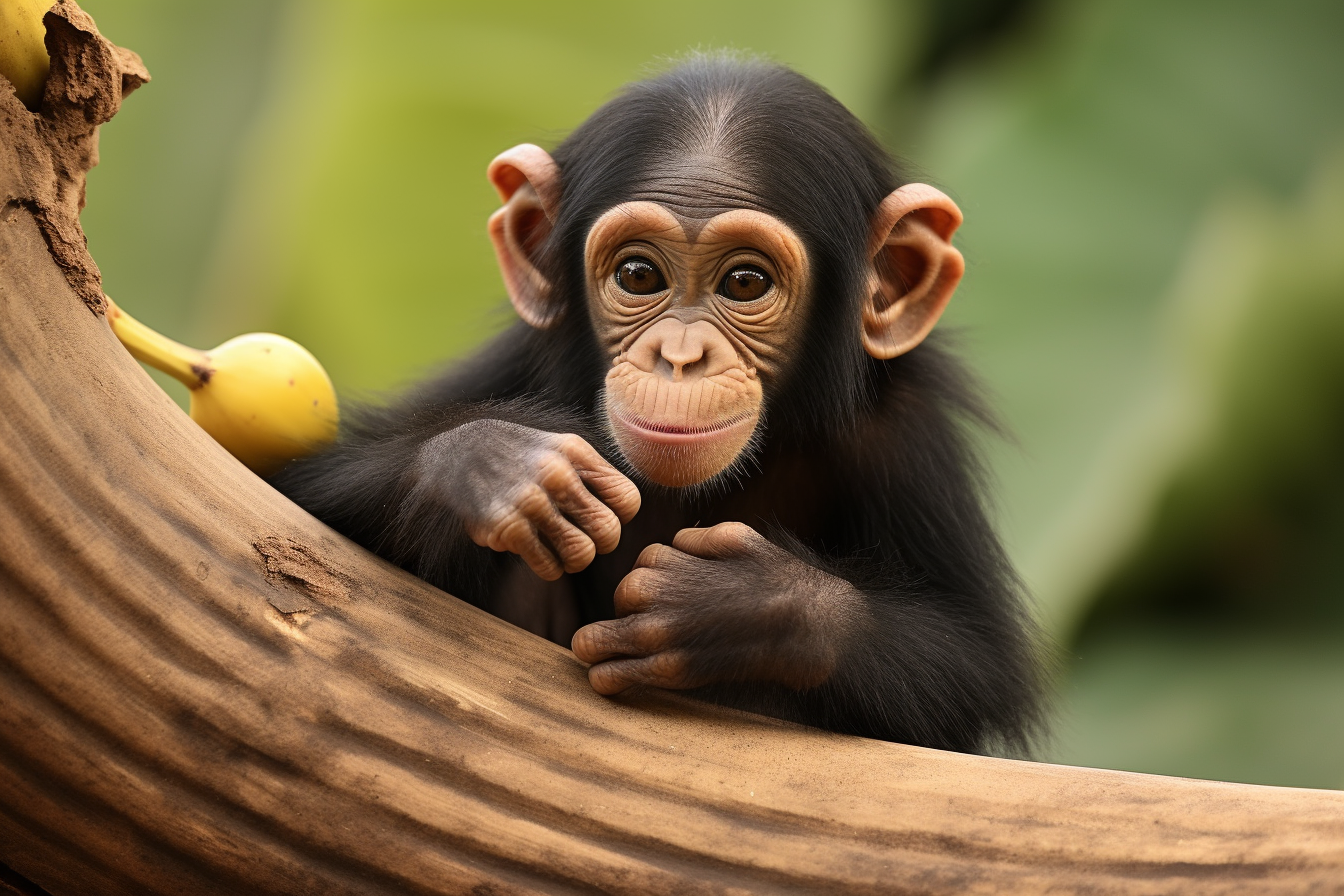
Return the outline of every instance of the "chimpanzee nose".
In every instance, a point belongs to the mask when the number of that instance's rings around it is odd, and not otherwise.
[[[691,367],[704,358],[705,347],[701,338],[689,328],[679,328],[679,330],[668,334],[660,346],[660,353],[664,361],[672,367],[672,381],[681,381],[684,369]]]
[[[681,382],[685,376],[706,377],[720,372],[736,364],[736,353],[726,338],[711,322],[700,320],[687,324],[672,317],[657,323],[639,336],[626,352],[626,359],[642,370],[662,375],[675,382]]]

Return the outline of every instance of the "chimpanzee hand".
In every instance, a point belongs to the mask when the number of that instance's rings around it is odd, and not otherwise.
[[[421,447],[416,466],[417,482],[412,500],[431,500],[450,508],[463,522],[470,537],[477,545],[519,554],[540,577],[550,581],[585,568],[598,553],[608,553],[618,545],[622,524],[629,522],[641,506],[639,489],[578,435],[547,432],[499,420],[487,419],[467,423],[431,438]]]
[[[692,688],[723,681],[772,681],[800,690],[823,683],[835,668],[847,634],[862,622],[863,596],[847,582],[823,572],[779,548],[742,523],[725,523],[709,528],[689,528],[679,531],[671,547],[657,543],[646,548],[614,594],[617,619],[593,623],[576,632],[571,646],[579,659],[591,663],[589,681],[597,692],[612,695],[639,683],[669,688]]]

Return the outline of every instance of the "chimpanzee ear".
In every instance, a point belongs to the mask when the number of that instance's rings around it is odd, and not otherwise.
[[[536,265],[537,252],[552,228],[558,208],[560,189],[560,176],[558,166],[546,151],[532,144],[522,144],[506,151],[495,158],[488,167],[488,177],[497,190],[504,205],[490,217],[488,227],[505,285],[514,307],[521,318],[533,327],[545,329],[558,323],[563,309],[553,294],[552,284]]]
[[[865,350],[876,359],[889,359],[905,353],[923,341],[938,320],[964,272],[964,259],[950,241],[963,216],[954,202],[942,192],[923,184],[908,184],[887,195],[875,213],[868,252],[872,262],[872,284],[862,310],[862,340]]]

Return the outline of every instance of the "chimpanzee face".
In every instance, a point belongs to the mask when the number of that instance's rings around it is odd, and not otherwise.
[[[734,209],[695,219],[654,201],[624,202],[602,215],[589,232],[584,253],[591,323],[611,362],[605,385],[605,412],[608,425],[625,458],[649,480],[673,487],[701,483],[728,468],[747,449],[761,420],[764,395],[786,366],[806,313],[808,289],[807,253],[801,240],[778,218],[753,209]]]

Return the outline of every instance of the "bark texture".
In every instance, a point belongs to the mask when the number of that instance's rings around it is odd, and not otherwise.
[[[282,498],[218,447],[163,394],[120,347],[103,320],[99,278],[77,224],[85,171],[96,161],[96,129],[147,76],[135,55],[110,46],[70,0],[47,15],[54,67],[41,114],[32,114],[0,83],[0,860],[53,894],[696,892],[1132,893],[1339,892],[1344,889],[1344,793],[1225,784],[971,757],[825,734],[656,693],[617,701],[595,695],[573,655],[443,594],[354,546]]]

